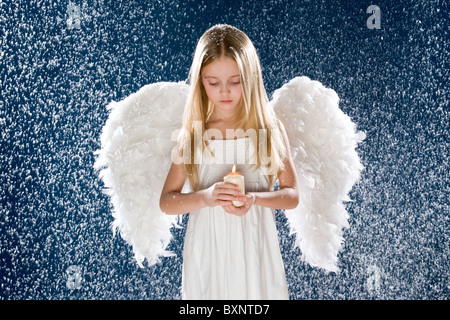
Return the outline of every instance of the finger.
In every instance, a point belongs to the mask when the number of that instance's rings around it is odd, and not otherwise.
[[[240,216],[240,217],[244,215],[248,212],[248,208],[242,207],[236,207],[232,204],[227,204],[229,205],[224,206],[224,210],[228,213],[236,216]]]
[[[221,195],[232,195],[236,197],[242,195],[242,194],[239,189],[233,188],[235,187],[225,186],[219,186],[212,191],[213,195],[217,197]],[[237,199],[232,199],[235,200]],[[232,184],[231,186],[233,186]]]
[[[216,196],[215,199],[219,200],[230,201],[238,201],[239,197],[235,195],[231,194],[221,193]]]
[[[253,203],[253,196],[251,195],[246,195],[244,196],[240,196],[238,197],[238,201],[244,202],[244,205],[247,206],[251,206]]]
[[[233,214],[233,208],[234,206],[230,203],[232,202],[225,202],[227,203],[223,203],[222,207],[226,213]]]
[[[228,189],[221,189],[214,192],[215,197],[221,198],[223,197],[230,197],[231,195],[232,199],[228,198],[228,200],[232,200],[237,201],[238,199],[238,197],[242,196],[242,193],[238,190],[232,189],[226,188]]]
[[[219,205],[225,208],[230,208],[228,207],[233,206],[231,201],[229,200],[224,200],[218,199],[214,201],[215,205]]]
[[[224,182],[220,184],[219,187],[223,189],[236,190],[240,190],[238,186],[234,184],[226,182]]]
[[[223,205],[224,209],[226,209],[229,213],[234,212],[236,211],[237,207],[235,207],[233,203],[231,202],[233,201],[226,201]]]

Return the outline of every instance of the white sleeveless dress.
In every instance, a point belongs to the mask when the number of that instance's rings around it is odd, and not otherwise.
[[[268,208],[253,205],[246,215],[239,217],[226,213],[221,206],[204,208],[190,213],[185,238],[183,255],[182,292],[183,299],[250,299],[254,300],[269,299],[289,299],[283,263],[279,247],[278,237],[273,210]],[[259,191],[270,191],[270,186],[267,177],[258,170],[251,169],[249,162],[250,156],[254,151],[248,138],[243,138],[232,140],[210,140],[210,146],[214,156],[204,156],[199,167],[199,189],[209,188],[214,183],[223,181],[223,177],[232,170],[232,165],[236,163],[237,169],[245,178],[245,184],[246,192]]]

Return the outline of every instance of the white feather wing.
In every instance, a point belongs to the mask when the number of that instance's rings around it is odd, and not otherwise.
[[[172,237],[170,228],[176,223],[175,218],[164,214],[159,207],[159,197],[169,169],[171,164],[171,153],[176,144],[176,135],[182,124],[182,116],[189,88],[185,83],[172,83],[166,82],[146,85],[120,102],[112,102],[106,107],[111,110],[101,135],[101,149],[97,151],[98,157],[94,166],[100,173],[112,205],[113,225],[113,231],[118,230],[123,239],[132,246],[137,263],[142,267],[142,263],[146,258],[150,266],[157,263],[161,256],[172,255],[166,249]]]
[[[356,151],[357,144],[363,140],[365,136],[363,132],[357,132],[355,125],[339,108],[339,98],[335,91],[324,87],[320,82],[313,81],[306,77],[299,77],[293,79],[281,88],[275,91],[271,103],[277,115],[284,123],[289,140],[294,164],[298,176],[300,191],[300,201],[298,207],[293,210],[285,210],[291,232],[296,235],[296,244],[302,252],[302,259],[311,265],[335,272],[339,270],[337,257],[343,242],[343,228],[348,227],[348,216],[344,202],[350,200],[348,194],[353,186],[359,179],[362,168],[359,157]]]

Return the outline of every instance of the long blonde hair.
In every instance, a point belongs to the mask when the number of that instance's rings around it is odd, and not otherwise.
[[[194,191],[198,189],[198,174],[197,165],[194,161],[195,154],[202,151],[207,147],[205,141],[194,143],[194,138],[203,137],[207,121],[213,110],[213,104],[209,100],[202,82],[201,75],[202,69],[210,63],[224,56],[231,58],[236,61],[240,72],[242,95],[239,105],[239,115],[236,119],[240,119],[239,127],[245,130],[252,129],[258,132],[262,129],[267,133],[266,146],[267,154],[270,158],[270,171],[268,175],[272,184],[274,176],[283,168],[283,162],[286,156],[286,147],[282,137],[278,121],[272,108],[268,103],[268,98],[263,83],[262,74],[258,55],[251,41],[245,33],[230,25],[216,25],[207,30],[198,41],[189,75],[190,89],[183,117],[183,125],[179,141],[179,149],[183,159],[183,166],[189,180],[191,188]],[[262,167],[268,167],[259,152],[257,152],[256,168]],[[256,141],[251,139],[255,149],[259,151],[263,141]],[[199,128],[195,128],[195,124],[201,124]],[[200,129],[199,135],[193,132]],[[195,147],[202,149],[195,151]]]

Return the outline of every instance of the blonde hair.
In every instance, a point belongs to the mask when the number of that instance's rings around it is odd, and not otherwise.
[[[270,158],[271,174],[268,175],[272,184],[275,176],[283,167],[283,162],[286,156],[286,147],[283,140],[278,121],[272,108],[268,103],[268,98],[264,87],[259,59],[255,48],[246,34],[234,27],[227,25],[216,25],[206,31],[199,40],[195,52],[189,75],[190,89],[183,117],[183,125],[179,143],[179,147],[183,160],[183,166],[189,180],[192,190],[198,190],[198,171],[194,159],[196,152],[202,152],[207,146],[205,141],[194,143],[194,138],[198,139],[199,135],[194,136],[195,124],[201,124],[200,138],[204,136],[206,123],[213,110],[213,104],[208,98],[201,77],[201,70],[210,63],[224,56],[231,58],[236,61],[239,69],[242,94],[238,109],[240,113],[236,119],[240,119],[239,127],[245,130],[252,129],[258,132],[263,129],[267,134],[267,154]],[[262,167],[268,167],[258,151],[257,154],[256,168]],[[259,151],[263,141],[256,142],[255,139],[251,139],[255,149]],[[202,149],[195,151],[195,146]]]

